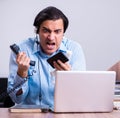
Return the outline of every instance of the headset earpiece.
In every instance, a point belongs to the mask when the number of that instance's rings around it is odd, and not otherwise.
[[[34,33],[38,34],[37,33],[37,28],[35,26],[34,31]]]

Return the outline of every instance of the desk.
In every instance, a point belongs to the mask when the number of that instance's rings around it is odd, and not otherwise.
[[[120,110],[114,110],[113,112],[109,113],[67,113],[63,114],[61,113],[57,114],[53,113],[10,113],[8,110],[8,108],[0,108],[0,117],[5,118],[120,118]]]

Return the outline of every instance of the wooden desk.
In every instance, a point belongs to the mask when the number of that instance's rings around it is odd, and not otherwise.
[[[58,113],[60,114],[50,113],[10,113],[8,110],[8,108],[0,108],[0,117],[3,118],[120,118],[120,110],[114,110],[113,112],[109,113],[66,113],[64,114],[60,113],[62,114]]]

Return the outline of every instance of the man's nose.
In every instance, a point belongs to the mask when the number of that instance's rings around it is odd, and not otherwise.
[[[49,41],[50,40],[54,40],[55,38],[55,34],[54,33],[50,33],[48,36]]]

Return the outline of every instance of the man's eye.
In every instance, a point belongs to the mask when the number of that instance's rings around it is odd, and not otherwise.
[[[46,33],[49,31],[47,29],[43,29],[43,32]]]
[[[61,30],[56,30],[55,33],[59,34],[60,32],[61,34]]]

